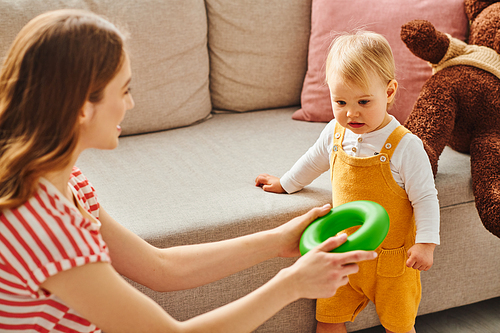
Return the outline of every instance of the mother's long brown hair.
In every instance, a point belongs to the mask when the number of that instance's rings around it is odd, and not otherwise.
[[[70,163],[79,135],[79,126],[78,117],[86,101],[98,102],[102,99],[104,89],[119,70],[125,56],[124,45],[124,37],[115,26],[99,16],[85,11],[73,10],[59,10],[43,14],[33,19],[20,31],[8,52],[0,72],[0,210],[19,206],[29,199],[37,189],[39,177],[47,172],[62,169]]]

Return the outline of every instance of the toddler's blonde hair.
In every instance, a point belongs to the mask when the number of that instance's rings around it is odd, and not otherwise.
[[[326,63],[326,83],[329,84],[332,79],[339,79],[367,90],[369,83],[369,75],[373,73],[377,75],[385,85],[395,78],[395,62],[391,48],[386,38],[379,34],[368,31],[361,30],[351,33],[344,33],[335,38],[331,44]],[[394,101],[393,98],[391,105]]]

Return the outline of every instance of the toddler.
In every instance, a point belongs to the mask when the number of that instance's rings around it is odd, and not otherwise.
[[[332,187],[333,207],[356,200],[370,200],[379,203],[387,210],[391,222],[387,237],[377,250],[378,259],[361,263],[359,272],[349,276],[349,283],[338,289],[334,297],[317,300],[317,332],[346,332],[345,321],[353,321],[370,300],[374,302],[381,322],[387,332],[414,332],[414,324],[421,296],[420,271],[426,271],[433,265],[433,250],[439,243],[439,206],[432,172],[428,157],[419,138],[412,134],[387,112],[394,101],[398,85],[395,79],[395,64],[390,45],[384,37],[373,32],[360,31],[338,36],[331,45],[326,64],[326,80],[330,90],[334,119],[325,127],[316,143],[309,149],[281,179],[267,174],[260,174],[255,183],[266,191],[281,193],[293,193],[303,188],[324,172],[330,170]],[[355,231],[355,227],[345,230],[349,234]]]

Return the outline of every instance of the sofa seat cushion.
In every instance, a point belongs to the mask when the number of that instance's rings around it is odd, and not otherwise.
[[[254,180],[259,173],[268,173],[281,177],[316,140],[325,124],[293,121],[290,116],[296,107],[262,112],[217,114],[210,120],[190,127],[155,133],[121,138],[119,147],[112,151],[86,150],[77,163],[96,188],[100,203],[120,222],[137,234],[156,245],[164,247],[192,242],[194,236],[199,241],[211,241],[226,237],[228,230],[232,230],[232,235],[270,228],[314,207],[331,202],[331,187],[328,173],[324,174],[298,193],[291,195],[267,193],[254,185]],[[442,156],[437,182],[441,207],[450,206],[473,201],[471,189],[469,160],[468,155],[461,154],[447,148]]]
[[[235,228],[242,232],[266,229],[279,224],[315,206],[331,202],[329,179],[326,173],[309,187],[294,195],[281,195],[266,193],[254,185],[254,180],[259,173],[282,174],[315,142],[324,125],[320,123],[304,123],[290,120],[295,108],[270,111],[261,111],[242,114],[215,114],[211,120],[190,127],[155,133],[121,138],[119,147],[112,151],[91,150],[84,152],[77,164],[96,188],[100,203],[120,222],[142,237],[160,246],[168,246],[190,242],[193,234],[210,234],[216,229],[224,235],[224,230]],[[214,240],[219,236],[215,233],[205,240]]]

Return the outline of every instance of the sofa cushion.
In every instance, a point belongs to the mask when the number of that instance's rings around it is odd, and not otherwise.
[[[153,244],[164,247],[191,241],[188,234],[195,230],[208,237],[209,231],[217,228],[264,229],[283,222],[315,206],[331,202],[331,185],[328,171],[320,176],[310,185],[292,195],[267,193],[253,185],[257,175],[264,172],[281,177],[316,140],[324,127],[322,123],[297,122],[291,119],[291,115],[298,107],[291,108],[243,113],[215,114],[211,120],[194,126],[169,131],[122,138],[119,147],[112,151],[102,151],[90,150],[83,153],[77,164],[93,184],[104,207],[110,207],[109,212],[130,229]],[[470,179],[470,168],[469,155],[456,152],[447,147],[443,152],[436,181],[441,208],[473,202]]]
[[[467,31],[468,23],[464,10],[463,0],[447,0],[437,1],[431,0],[409,1],[379,0],[381,1],[361,0],[346,1],[340,0],[313,0],[312,7],[311,33],[309,47],[308,68],[303,87],[301,98],[302,108],[293,115],[293,119],[311,121],[330,121],[333,117],[328,87],[325,82],[325,63],[329,46],[336,33],[362,28],[368,30],[380,33],[386,37],[392,48],[396,64],[396,78],[399,83],[399,87],[395,103],[390,111],[399,121],[403,123],[411,111],[423,84],[431,74],[431,70],[426,62],[414,56],[400,39],[400,31],[403,24],[413,19],[425,19],[430,21],[441,31],[446,32],[459,39],[464,40]]]
[[[290,116],[296,108],[243,113],[215,114],[211,120],[194,126],[163,132],[121,138],[118,149],[110,151],[89,150],[83,153],[77,164],[93,184],[104,207],[112,207],[111,214],[137,234],[156,245],[164,247],[173,245],[174,238],[166,239],[166,235],[185,235],[194,230],[210,230],[221,227],[230,230],[235,227],[251,226],[257,229],[269,228],[270,222],[276,225],[315,206],[331,202],[331,187],[327,173],[318,178],[313,184],[295,195],[279,195],[267,193],[253,185],[257,174],[265,172],[281,176],[315,142],[324,125],[320,123],[305,123],[293,121]],[[174,242],[180,244],[191,240],[181,237]],[[293,139],[287,139],[293,131]]]
[[[208,40],[210,56],[210,87],[213,107],[220,110],[243,111],[276,108],[300,104],[300,93],[307,66],[307,53],[310,25],[310,0],[238,0],[206,0],[209,30]]]
[[[81,0],[46,0],[42,1],[22,0],[0,1],[0,11],[2,15],[0,22],[0,54],[4,56],[18,32],[32,18],[49,10],[65,8],[77,8],[90,10],[104,16],[130,34],[127,44],[131,59],[133,95],[136,103],[135,109],[128,113],[122,125],[124,135],[168,129],[192,124],[209,116],[211,107],[208,83],[209,67],[207,44],[206,8],[203,0],[175,0],[163,1],[147,0],[143,1],[127,0],[120,1],[106,0],[91,1]]]

